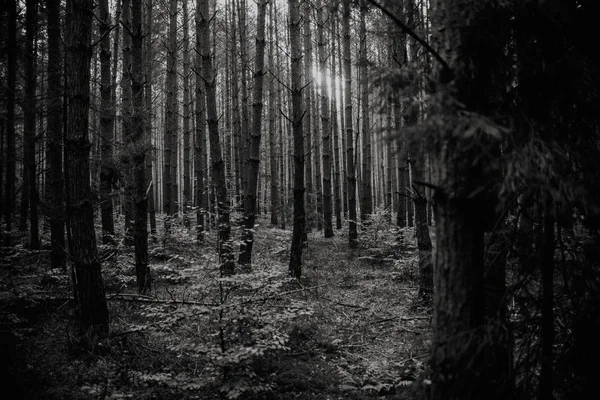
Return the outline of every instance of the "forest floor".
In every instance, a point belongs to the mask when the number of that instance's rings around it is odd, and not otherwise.
[[[191,232],[179,225],[168,239],[151,243],[154,288],[148,296],[136,296],[132,249],[121,245],[101,246],[103,273],[111,318],[111,335],[97,343],[82,341],[74,326],[69,273],[49,269],[49,250],[33,252],[19,247],[2,250],[0,285],[0,372],[4,393],[14,399],[216,399],[220,398],[309,399],[411,398],[410,392],[426,386],[422,379],[430,349],[431,309],[416,301],[418,272],[417,253],[412,230],[405,230],[406,245],[398,246],[394,227],[380,221],[361,234],[361,248],[350,250],[346,231],[335,231],[335,238],[326,239],[316,230],[308,234],[308,247],[304,250],[303,277],[298,281],[287,276],[291,231],[269,227],[268,220],[260,220],[256,230],[253,271],[220,279],[213,234],[208,234],[202,246],[194,245]]]

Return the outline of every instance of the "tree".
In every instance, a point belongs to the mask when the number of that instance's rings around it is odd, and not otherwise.
[[[200,38],[199,42],[202,61],[202,78],[205,84],[207,125],[209,133],[211,168],[212,178],[216,193],[219,220],[218,224],[219,242],[219,252],[221,263],[221,273],[227,276],[234,273],[235,264],[233,258],[230,236],[230,203],[226,185],[225,166],[222,158],[216,102],[216,75],[214,71],[209,46],[210,42],[209,13],[208,0],[198,0],[197,4]]]
[[[90,148],[88,120],[90,97],[91,32],[92,28],[93,4],[92,0],[68,0],[66,8],[66,68],[67,126],[65,138],[65,178],[67,213],[67,230],[70,256],[73,263],[73,285],[81,329],[95,334],[104,335],[108,333],[109,318],[95,238],[90,180],[89,152]]]
[[[425,180],[425,150],[423,140],[417,138],[412,141],[410,148],[411,161],[410,165],[412,173],[414,212],[415,210],[415,234],[417,238],[417,244],[419,251],[419,296],[426,300],[430,300],[433,292],[433,274],[432,245],[428,227],[427,214],[427,206],[428,202],[423,184]],[[411,96],[405,103],[405,125],[412,126],[417,124],[419,116],[419,108],[418,93],[420,82],[417,81],[408,92]],[[418,17],[418,12],[414,0],[407,0],[406,6],[409,11],[407,15],[407,22],[409,26],[415,26],[415,21]],[[410,41],[410,57],[409,62],[414,62],[417,57],[417,42]]]
[[[323,7],[321,0],[317,0],[316,4],[317,12],[317,25],[319,64],[319,70],[321,71],[320,102],[321,122],[323,142],[323,152],[322,156],[323,168],[323,211],[324,235],[326,238],[333,237],[333,231],[332,216],[333,212],[332,189],[331,140],[331,119],[329,104],[328,92],[327,65],[327,52],[325,43]]]
[[[359,62],[360,74],[362,127],[362,168],[361,183],[362,187],[361,200],[361,220],[366,221],[373,210],[372,187],[372,155],[370,131],[369,106],[368,61],[366,21],[365,21],[368,10],[366,0],[361,2],[360,15],[360,31],[359,35],[360,45],[360,58]]]
[[[52,268],[66,267],[65,246],[65,230],[64,197],[63,156],[62,146],[63,142],[62,117],[61,75],[62,69],[60,19],[60,0],[47,0],[46,5],[48,16],[48,77],[47,94],[48,98],[47,121],[48,140],[47,151],[47,157],[48,167],[46,173],[46,198],[50,212],[51,254],[51,264]]]
[[[294,218],[291,251],[289,269],[291,274],[299,279],[301,275],[303,240],[305,225],[304,192],[304,148],[303,125],[302,86],[302,75],[301,62],[302,58],[301,37],[301,23],[300,8],[298,0],[288,0],[289,14],[289,26],[291,61],[291,79],[292,113],[291,119],[293,136],[294,160],[294,187],[293,192],[294,204]]]
[[[144,43],[145,53],[145,102],[144,106],[147,111],[147,116],[146,121],[149,138],[149,145],[152,145],[153,125],[154,114],[153,107],[153,89],[152,91],[153,79],[154,56],[152,39],[153,11],[152,13],[153,4],[152,0],[146,0],[145,27]],[[156,233],[156,223],[155,204],[154,197],[157,186],[155,184],[153,177],[153,169],[152,156],[149,157],[147,152],[146,161],[146,180],[148,183],[148,207],[150,222],[150,233],[155,239]],[[151,156],[155,154],[152,147],[147,150],[152,150]]]
[[[201,35],[199,9],[197,4],[196,27],[196,46],[195,69],[196,78],[195,83],[195,92],[196,96],[195,111],[195,116],[196,124],[195,128],[194,153],[194,172],[196,184],[196,193],[195,197],[196,205],[196,237],[199,244],[203,239],[203,234],[205,227],[204,217],[206,212],[207,203],[205,201],[205,197],[206,187],[204,183],[205,179],[204,175],[205,171],[206,155],[206,102],[202,68],[202,59],[200,50]]]
[[[7,137],[6,152],[7,157],[6,164],[6,188],[5,192],[6,204],[5,214],[6,226],[6,238],[5,243],[7,246],[11,245],[11,241],[13,218],[13,214],[15,209],[16,191],[16,181],[15,116],[16,69],[17,67],[17,4],[16,0],[10,0],[7,2],[8,26],[7,61],[6,126],[6,139]]]
[[[136,274],[139,294],[144,294],[151,290],[151,278],[148,257],[148,234],[147,230],[148,220],[148,201],[146,175],[146,155],[149,148],[149,138],[146,131],[145,118],[148,118],[148,114],[144,107],[144,70],[140,68],[133,68],[131,78],[132,105],[133,109],[131,125],[132,129],[133,158],[134,202],[134,238]],[[143,65],[143,41],[142,0],[132,0],[132,65]]]
[[[312,140],[311,136],[314,122],[312,117],[311,109],[314,99],[313,57],[312,37],[311,16],[312,6],[308,1],[304,5],[303,15],[304,25],[304,74],[307,86],[305,92],[305,115],[304,119],[305,143],[308,150],[305,157],[305,164],[306,208],[308,211],[308,215],[306,223],[306,231],[312,229],[314,224],[314,196],[313,189]]]
[[[492,96],[495,89],[494,75],[484,66],[491,67],[501,59],[501,37],[495,36],[509,25],[498,1],[436,1],[432,3],[432,30],[436,47],[441,50],[435,70],[440,111],[436,117],[444,120],[444,130],[435,145],[435,168],[438,179],[435,193],[437,218],[436,225],[436,255],[434,281],[434,333],[432,361],[433,378],[432,399],[457,399],[506,398],[506,393],[497,387],[490,393],[489,386],[496,378],[491,371],[502,370],[499,359],[486,357],[485,347],[498,340],[496,334],[484,330],[485,301],[484,278],[484,234],[487,220],[493,220],[494,198],[488,182],[493,181],[493,176],[489,175],[490,156],[497,145],[493,135],[478,134],[474,139],[464,127],[477,122],[464,116],[493,110]],[[496,41],[480,40],[494,36]]]
[[[333,147],[333,154],[334,164],[333,168],[334,172],[334,180],[333,191],[334,197],[333,201],[336,220],[336,229],[341,229],[342,225],[341,214],[340,174],[340,159],[338,113],[337,92],[337,88],[336,63],[336,44],[338,35],[337,32],[338,20],[337,16],[338,12],[337,4],[331,5],[331,13],[330,17],[331,25],[331,41],[332,45],[331,52],[331,71],[332,93],[331,109],[332,111],[331,119],[332,117]]]
[[[111,69],[110,62],[111,58],[110,45],[110,32],[111,28],[110,13],[108,7],[108,0],[101,0],[99,3],[99,31],[101,39],[100,44],[100,66],[101,70],[100,93],[101,98],[100,121],[101,157],[100,182],[101,218],[102,224],[102,239],[105,244],[110,243],[114,235],[113,204],[111,192],[116,183],[115,181],[116,173],[114,168],[113,153],[114,131],[113,133],[114,121],[112,98]]]
[[[183,202],[184,224],[189,227],[189,220],[187,216],[191,199],[190,161],[190,144],[191,128],[190,124],[191,116],[190,75],[190,43],[188,18],[189,20],[187,1],[183,1],[183,23],[182,27],[183,31],[183,148],[184,152],[183,157]]]
[[[348,214],[349,243],[351,247],[357,247],[357,221],[356,198],[356,172],[354,162],[354,133],[353,129],[352,96],[351,52],[351,48],[350,44],[351,40],[350,29],[350,0],[344,0],[343,5],[342,25],[343,37],[344,71],[345,83],[344,94],[345,114],[344,112],[346,135],[346,161],[348,196],[348,204],[349,216]]]
[[[26,97],[24,105],[24,155],[25,173],[28,177],[23,181],[28,183],[28,185],[24,185],[24,191],[21,198],[26,198],[29,205],[29,221],[30,235],[29,244],[31,249],[40,249],[40,242],[38,228],[38,199],[36,165],[36,111],[37,100],[36,92],[37,86],[37,48],[35,38],[37,34],[37,1],[33,0],[27,0],[26,5],[26,78],[25,87]]]
[[[256,59],[255,57],[254,80],[253,107],[252,128],[250,134],[250,145],[247,154],[247,184],[244,195],[244,227],[242,235],[242,244],[240,250],[239,264],[251,264],[252,250],[254,236],[253,232],[257,209],[257,185],[260,162],[260,147],[262,123],[263,97],[264,59],[264,52],[266,43],[265,38],[265,25],[267,0],[260,0],[257,7]]]
[[[176,181],[177,163],[177,141],[178,119],[177,111],[178,107],[177,96],[178,91],[177,78],[177,65],[176,61],[177,45],[177,0],[170,0],[169,5],[169,27],[167,53],[167,66],[165,111],[164,158],[163,181],[163,196],[164,202],[163,209],[167,216],[165,220],[165,228],[168,233],[170,229],[169,219],[176,213],[177,191]]]
[[[275,4],[272,0],[269,4],[269,49],[268,60],[271,77],[269,81],[269,138],[270,182],[270,198],[271,202],[270,207],[271,214],[270,223],[275,226],[278,224],[278,219],[277,214],[280,208],[277,160],[276,137],[275,133],[276,129],[276,107],[275,78],[274,74],[276,69],[274,58],[274,39],[273,35],[275,22],[273,9]]]
[[[124,150],[121,154],[120,160],[123,165],[123,175],[122,180],[125,186],[124,210],[125,218],[125,244],[129,246],[133,245],[133,230],[134,216],[133,203],[134,191],[132,159],[133,155],[132,147],[133,141],[133,132],[132,85],[133,64],[132,63],[132,27],[131,0],[122,0],[122,23],[123,27],[121,91],[122,99],[121,105],[122,121],[122,138],[124,145]]]

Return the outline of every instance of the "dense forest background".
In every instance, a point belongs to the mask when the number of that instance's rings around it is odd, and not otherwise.
[[[0,327],[2,374],[19,398],[284,398],[571,399],[592,392],[600,348],[600,55],[591,44],[600,7],[595,0],[255,0],[44,0],[5,0],[0,7],[0,267]]]

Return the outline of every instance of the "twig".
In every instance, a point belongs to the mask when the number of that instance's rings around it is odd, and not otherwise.
[[[341,302],[334,300],[324,296],[320,296],[320,298],[342,306],[354,308],[363,309],[370,309],[367,307]]]
[[[412,317],[394,316],[396,317],[392,317],[378,320],[371,323],[371,325],[379,324],[380,323],[387,322],[395,320],[409,321],[412,320],[426,320],[431,318],[432,317],[425,316],[421,317],[417,316],[416,317]]]
[[[402,29],[406,33],[413,38],[427,50],[431,54],[439,61],[443,68],[443,73],[442,75],[443,79],[442,83],[447,83],[451,81],[453,77],[453,72],[446,60],[423,39],[420,37],[405,24],[401,21],[394,14],[374,0],[368,0],[370,3],[380,10]]]

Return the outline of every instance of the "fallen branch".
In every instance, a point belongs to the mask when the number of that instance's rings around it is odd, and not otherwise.
[[[431,318],[432,317],[426,316],[407,317],[399,316],[394,316],[396,317],[392,317],[378,320],[371,323],[371,325],[379,324],[380,323],[387,322],[395,320],[409,321],[412,320],[427,320]]]
[[[358,305],[346,303],[337,301],[324,296],[321,296],[320,298],[342,306],[347,307],[361,309],[368,309],[370,308],[366,307]]]

